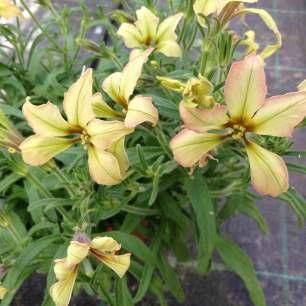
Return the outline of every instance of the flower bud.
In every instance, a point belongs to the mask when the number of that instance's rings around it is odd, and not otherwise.
[[[158,76],[155,78],[160,81],[162,86],[170,90],[178,92],[183,92],[185,88],[185,84],[177,80],[165,77]]]

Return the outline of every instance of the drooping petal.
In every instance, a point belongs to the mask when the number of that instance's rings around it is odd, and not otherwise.
[[[28,101],[26,101],[23,106],[22,110],[25,117],[28,123],[36,134],[43,136],[65,136],[71,134],[72,126],[65,121],[60,112],[57,106],[49,102],[45,104],[39,105],[38,106],[34,105]]]
[[[287,191],[289,187],[288,176],[288,171],[285,163],[283,159],[279,156],[267,150],[252,142],[248,142],[246,146],[246,150],[249,158],[251,175],[252,183],[257,192],[263,195],[269,195],[275,197]]]
[[[157,108],[153,105],[151,97],[147,97],[138,95],[131,100],[128,106],[128,108],[125,120],[125,125],[130,128],[134,128],[138,125],[144,122],[148,122],[152,123],[153,126],[155,126],[158,120],[158,112]]]
[[[68,119],[69,123],[76,126],[85,127],[90,120],[94,118],[94,115],[91,104],[92,94],[92,88],[93,82],[92,69],[87,69],[84,73],[68,90],[65,94],[64,99],[63,106]]]
[[[265,105],[259,110],[251,121],[253,127],[252,132],[262,135],[267,135],[283,137],[291,137],[294,128],[303,120],[306,115],[306,92],[299,92],[295,93],[291,93],[280,96],[272,97],[266,101]]]
[[[127,170],[129,167],[129,162],[127,154],[125,148],[125,137],[123,137],[117,141],[111,145],[111,146],[107,151],[113,154],[118,161],[122,176],[125,176],[125,174]]]
[[[159,42],[156,48],[157,51],[169,57],[181,57],[182,53],[181,47],[179,45],[176,41],[170,40],[163,40]]]
[[[109,186],[119,184],[124,178],[121,173],[119,163],[115,156],[109,152],[104,151],[97,148],[93,146],[89,146],[88,151],[88,159],[89,171],[91,176],[96,183]]]
[[[225,124],[229,121],[229,117],[227,115],[227,111],[225,106],[217,105],[211,109],[190,108],[184,106],[184,102],[180,102],[180,115],[184,123],[187,128],[197,132],[204,133],[209,130],[218,129],[223,129]]]
[[[72,267],[67,265],[66,257],[61,259],[56,259],[54,262],[54,272],[57,280],[62,280],[66,279],[71,271]]]
[[[129,253],[125,253],[127,254],[119,255],[112,255],[96,256],[100,261],[111,269],[121,278],[123,277],[129,268],[130,264],[130,260],[131,254]]]
[[[137,19],[135,23],[137,29],[141,32],[142,36],[142,41],[144,44],[149,46],[153,41],[156,37],[158,24],[159,24],[159,18],[153,14],[150,10],[143,6],[138,10],[136,11]]]
[[[123,23],[119,28],[119,29],[117,32],[117,34],[123,38],[125,45],[128,48],[141,48],[143,40],[142,35],[135,25],[128,23]]]
[[[244,60],[233,63],[227,78],[224,89],[225,95],[225,101],[228,107],[228,110],[233,122],[245,122],[249,120],[260,107],[264,104],[267,91],[263,61],[259,56],[253,55],[249,55]]]
[[[306,79],[302,81],[298,86],[298,91],[306,91]]]
[[[0,300],[4,299],[4,298],[8,291],[5,287],[1,286],[0,287]]]
[[[45,137],[37,135],[33,135],[24,140],[20,145],[20,148],[24,162],[30,165],[37,166],[42,165],[49,161],[53,157],[64,151],[74,144],[74,140],[70,139],[51,137]]]
[[[76,265],[83,261],[87,256],[89,252],[89,243],[83,243],[76,241],[71,241],[69,246],[67,250],[67,257],[66,261],[68,266],[75,265]]]
[[[219,135],[210,134],[206,133],[197,133],[191,130],[184,129],[171,140],[170,146],[174,155],[174,159],[181,165],[184,167],[190,167],[194,166],[197,162],[201,161],[206,154],[215,147],[222,142],[222,141]]]
[[[175,41],[177,38],[177,36],[175,32],[176,29],[178,24],[183,16],[182,12],[177,14],[169,17],[162,21],[158,27],[156,42],[158,44],[162,42],[162,41],[171,40]]]
[[[108,118],[110,119],[117,118],[121,116],[121,113],[117,112],[110,107],[104,100],[101,94],[102,93],[96,93],[92,98],[92,107],[94,112],[96,116],[104,118]]]
[[[121,245],[114,239],[111,237],[104,236],[106,237],[95,237],[91,242],[90,247],[102,253],[110,253],[108,252],[115,253],[117,250],[118,252],[121,248]]]
[[[108,148],[115,142],[121,138],[133,132],[135,130],[127,127],[122,121],[106,121],[98,119],[93,119],[88,125],[86,129],[88,134],[89,134],[91,143],[97,147],[103,150]]]
[[[50,294],[52,298],[52,299],[56,306],[68,306],[72,295],[74,285],[76,280],[78,268],[77,266],[73,266],[69,271],[65,279],[60,280],[51,286],[50,290]]]

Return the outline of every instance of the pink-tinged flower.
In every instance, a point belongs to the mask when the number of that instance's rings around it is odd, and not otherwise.
[[[241,140],[244,144],[249,159],[252,183],[255,188],[260,194],[275,196],[287,191],[289,185],[288,180],[288,171],[284,161],[281,157],[257,145],[252,139],[252,134],[265,135],[280,137],[291,137],[294,128],[302,121],[306,114],[306,91],[290,93],[280,96],[276,96],[266,99],[267,90],[263,62],[259,56],[251,55],[242,60],[233,64],[225,84],[225,100],[226,106],[220,105],[208,110],[195,108],[187,108],[181,103],[180,111],[185,127],[171,142],[171,147],[176,161],[184,167],[192,167],[204,159],[208,152],[227,139]],[[222,130],[227,132],[214,134],[212,130]]]
[[[137,19],[134,24],[128,23],[123,23],[118,30],[118,35],[122,37],[127,48],[140,49],[151,47],[154,47],[156,51],[170,57],[180,57],[182,52],[180,47],[177,42],[177,36],[175,32],[177,26],[183,16],[181,13],[169,17],[160,23],[159,18],[153,14],[150,10],[143,6],[138,10],[136,11]]]
[[[94,98],[92,91],[93,78],[91,69],[88,69],[69,89],[65,94],[63,105],[67,120],[63,118],[58,107],[49,102],[38,106],[34,105],[28,100],[23,106],[23,114],[34,131],[36,135],[31,136],[22,142],[20,146],[23,159],[26,163],[34,166],[43,165],[55,156],[64,151],[76,143],[81,143],[88,153],[88,160],[89,170],[92,177],[97,183],[105,185],[114,185],[119,183],[124,179],[126,166],[115,156],[122,153],[113,152],[113,146],[127,135],[131,133],[134,129],[129,128],[121,121],[116,120],[110,121],[100,120],[96,119],[92,107],[92,101]]]
[[[105,236],[107,237],[96,237],[91,241],[87,237],[77,240],[72,240],[67,250],[67,257],[55,260],[54,271],[57,281],[57,282],[50,287],[50,294],[56,306],[68,306],[73,292],[74,285],[76,281],[79,267],[81,263],[87,256],[91,255],[111,269],[121,278],[122,278],[127,271],[130,265],[130,253],[119,255],[116,254],[121,250],[121,245],[116,242],[113,238]]]

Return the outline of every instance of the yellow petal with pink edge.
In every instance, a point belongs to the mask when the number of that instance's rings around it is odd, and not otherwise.
[[[75,142],[74,140],[70,139],[51,137],[46,137],[37,135],[33,135],[24,140],[20,145],[21,154],[24,162],[30,165],[36,166],[43,165],[55,156],[64,151],[74,144]]]
[[[105,149],[109,148],[112,144],[121,138],[133,132],[135,130],[127,127],[122,121],[108,121],[97,119],[93,119],[88,125],[86,129],[88,134],[90,137],[90,142],[95,146],[101,149]]]
[[[62,279],[57,282],[50,287],[50,291],[49,292],[52,299],[56,306],[68,306],[72,295],[73,290],[77,275],[78,267],[79,266],[72,266],[68,272],[65,278]]]
[[[137,29],[135,25],[128,23],[122,23],[117,32],[117,34],[123,38],[125,45],[128,48],[141,48],[142,46],[143,41],[141,32]]]
[[[115,252],[120,250],[121,249],[121,245],[114,239],[112,237],[108,237],[106,236],[104,237],[95,237],[91,242],[90,247],[97,250],[98,251],[106,254],[110,252],[111,253],[115,253]]]
[[[34,105],[27,99],[22,108],[23,113],[28,123],[36,134],[43,136],[63,136],[68,135],[72,132],[73,127],[65,121],[60,112],[57,106],[49,102],[45,104],[39,105]]]
[[[105,255],[99,254],[99,255],[95,257],[111,269],[121,278],[125,275],[130,266],[130,260],[131,254],[129,253],[125,253],[127,254],[119,255]]]
[[[287,191],[289,187],[288,176],[288,171],[286,165],[284,161],[281,157],[276,154],[271,152],[252,142],[248,141],[246,147],[247,154],[249,159],[252,183],[255,189],[259,194],[264,195],[268,195],[276,197],[283,193]]]
[[[112,153],[101,150],[91,145],[88,148],[88,159],[89,171],[91,176],[96,183],[109,186],[119,184],[124,178],[121,173],[121,171],[119,163],[115,156]]]
[[[250,55],[241,61],[233,63],[225,83],[225,100],[228,110],[233,122],[245,122],[251,119],[256,111],[264,104],[267,91],[264,68],[264,61],[258,56],[254,55]]]
[[[170,147],[174,155],[174,159],[181,165],[184,167],[191,167],[202,161],[206,154],[215,147],[222,142],[221,137],[217,135],[206,133],[198,133],[188,129],[184,129],[172,139],[170,143]]]
[[[157,123],[158,119],[158,112],[157,108],[153,105],[151,97],[147,97],[138,95],[131,100],[128,106],[128,108],[125,120],[125,125],[130,128],[133,128],[140,124],[144,122],[150,122],[154,127]]]
[[[303,120],[306,115],[306,92],[300,91],[302,92],[290,93],[279,96],[272,97],[268,99],[263,107],[259,110],[251,121],[252,128],[252,132],[262,135],[268,135],[282,137],[291,137],[294,128]]]
[[[159,22],[159,18],[153,14],[150,10],[143,6],[138,10],[136,11],[137,21],[136,19],[135,25],[141,34],[142,38],[142,43],[146,45],[149,45],[155,41],[153,41],[155,38],[157,33],[157,29]]]
[[[125,176],[125,174],[127,170],[129,167],[129,162],[127,154],[125,148],[125,137],[123,137],[117,141],[111,145],[111,146],[107,151],[113,154],[118,161],[122,176]]]
[[[64,96],[64,100],[63,104],[65,112],[67,116],[69,123],[76,126],[85,127],[88,122],[95,117],[93,112],[91,103],[92,95],[93,78],[92,73],[92,69],[87,69],[83,74],[67,91]]]
[[[67,250],[67,257],[66,261],[68,266],[75,265],[76,265],[83,261],[87,256],[89,252],[89,243],[83,243],[76,241],[71,241],[69,246]]]
[[[227,110],[225,106],[217,105],[214,108],[210,109],[191,108],[184,105],[184,102],[181,102],[179,107],[180,111],[180,115],[184,123],[187,128],[197,132],[201,132],[203,133],[209,130],[218,129],[223,129],[225,124],[229,121],[229,117],[227,115]]]

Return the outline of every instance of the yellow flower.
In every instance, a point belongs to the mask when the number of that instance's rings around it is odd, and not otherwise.
[[[144,122],[149,122],[153,125],[156,125],[158,118],[158,112],[152,102],[151,98],[146,96],[138,95],[130,99],[133,93],[142,71],[143,64],[147,61],[149,55],[153,49],[149,49],[132,58],[124,68],[122,72],[115,72],[105,79],[102,85],[103,89],[113,101],[121,107],[121,111],[116,111],[107,104],[103,99],[101,95],[97,95],[93,101],[93,108],[95,113],[98,117],[115,119],[116,118],[124,118],[124,123],[127,128],[133,129],[138,125]]]
[[[159,18],[153,14],[150,10],[143,6],[138,10],[136,11],[137,19],[134,24],[127,23],[123,23],[118,30],[118,35],[122,37],[127,48],[131,48],[142,49],[146,47],[154,47],[156,51],[170,57],[181,57],[181,49],[177,42],[177,36],[175,33],[176,28],[183,15],[180,13],[169,17],[160,23]]]
[[[88,239],[80,239],[82,242],[74,240],[70,242],[70,244],[67,250],[67,257],[62,259],[55,260],[54,271],[56,276],[57,282],[50,287],[50,294],[56,306],[68,306],[69,302],[71,298],[78,271],[79,265],[89,254],[94,256],[100,261],[113,270],[119,277],[123,277],[130,265],[130,258],[131,254],[116,255],[117,252],[120,251],[121,247],[113,238],[107,237],[97,237],[91,241]]]
[[[243,60],[233,64],[225,84],[225,98],[226,106],[218,105],[209,110],[192,108],[187,108],[180,104],[180,112],[185,128],[171,140],[171,147],[175,158],[183,167],[192,167],[205,158],[208,152],[227,139],[240,140],[244,143],[250,164],[252,184],[260,194],[276,196],[288,190],[288,173],[285,163],[281,157],[257,145],[252,139],[252,134],[265,135],[280,137],[290,137],[295,126],[301,122],[306,114],[306,92],[291,93],[281,96],[277,96],[266,99],[267,89],[265,79],[264,64],[261,58],[255,55],[250,55]],[[221,130],[225,132],[216,134],[209,130]]]
[[[49,102],[45,104],[37,106],[30,103],[29,100],[23,105],[23,114],[34,131],[35,135],[28,137],[20,146],[23,159],[26,163],[36,166],[44,164],[52,158],[67,149],[75,143],[81,143],[87,151],[88,157],[89,170],[92,177],[97,183],[107,185],[112,185],[120,183],[124,178],[125,173],[123,172],[119,161],[112,152],[112,146],[118,141],[126,135],[130,134],[134,130],[125,126],[124,122],[118,121],[107,121],[95,119],[94,113],[92,109],[92,101],[94,97],[92,93],[92,85],[93,83],[92,70],[88,69],[69,89],[65,94],[63,105],[67,118],[67,122],[62,116],[57,106]]]
[[[9,19],[7,18],[15,17],[23,15],[22,14],[21,10],[9,0],[0,0],[0,16]]]
[[[184,106],[193,108],[197,107],[204,108],[211,108],[215,103],[215,99],[211,96],[213,89],[213,85],[207,79],[200,75],[198,78],[194,77],[188,80],[186,84],[183,83],[177,80],[165,77],[156,77],[161,83],[162,86],[170,90],[178,92],[182,94],[183,98]]]
[[[0,285],[0,300],[4,299],[5,296],[8,290],[4,287]]]

